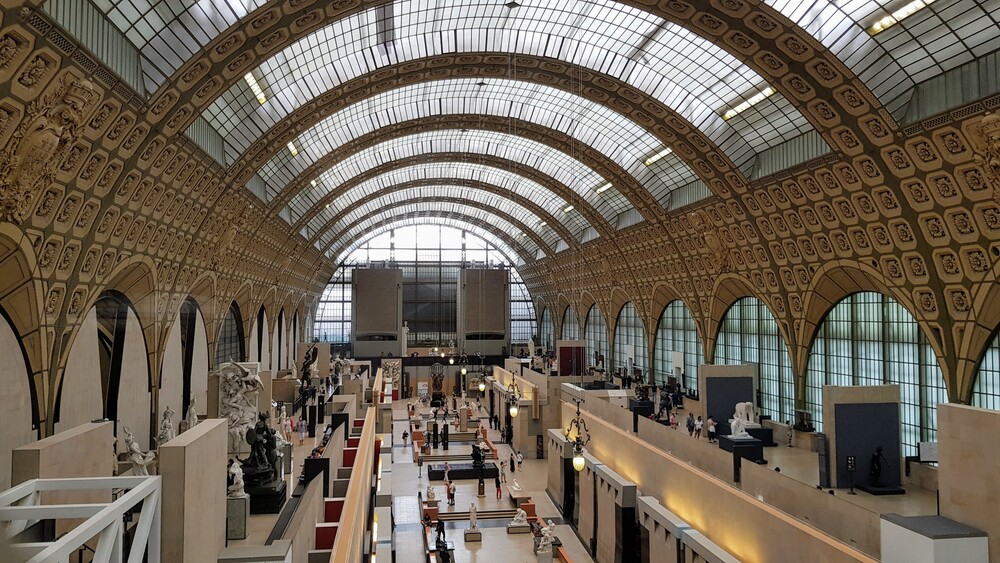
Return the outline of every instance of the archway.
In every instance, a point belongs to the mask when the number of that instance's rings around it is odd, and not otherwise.
[[[207,396],[209,361],[208,344],[205,320],[197,303],[190,296],[182,304],[168,334],[161,372],[158,405],[158,419],[168,405],[176,413],[175,422],[185,417],[192,397],[196,400],[196,410],[200,413],[205,413],[207,409]]]
[[[0,488],[7,489],[10,485],[10,474],[12,450],[33,441],[37,438],[37,427],[33,413],[35,395],[31,388],[30,372],[28,358],[13,323],[5,310],[0,307],[0,401],[4,405],[3,412],[4,422],[0,431]]]
[[[214,367],[216,368],[223,363],[231,361],[240,362],[246,360],[246,342],[243,319],[239,306],[234,300],[230,305],[221,326],[219,335],[216,345],[216,351],[214,361]]]

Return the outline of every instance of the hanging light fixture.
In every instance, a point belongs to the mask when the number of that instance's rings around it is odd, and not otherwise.
[[[486,385],[485,378],[481,378],[479,379],[478,388],[480,392],[480,393],[484,393],[486,389]]]
[[[579,472],[583,470],[585,466],[584,453],[584,448],[591,438],[585,420],[581,415],[580,406],[582,399],[573,399],[576,403],[576,414],[565,431],[564,435],[568,441],[570,436],[575,431],[575,437],[573,441],[573,466],[575,471]],[[582,438],[585,434],[586,439]]]
[[[450,365],[454,365],[455,361],[454,357],[450,357],[449,359],[449,363]]]
[[[516,382],[512,381],[507,388],[507,392],[509,396],[509,413],[512,418],[515,418],[519,412],[519,402],[521,398],[521,394]]]

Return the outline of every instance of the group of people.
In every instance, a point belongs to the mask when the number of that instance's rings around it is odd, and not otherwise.
[[[703,420],[701,416],[695,417],[694,413],[689,413],[685,424],[689,435],[697,439],[700,439],[704,431],[710,444],[717,442],[717,422],[714,417],[710,415],[707,420]],[[679,425],[677,417],[675,413],[671,412],[668,421],[670,427],[676,431]]]

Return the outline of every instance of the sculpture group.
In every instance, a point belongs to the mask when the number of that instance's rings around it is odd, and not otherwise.
[[[258,412],[257,406],[259,394],[262,384],[259,377],[236,363],[229,362],[222,365],[219,370],[220,382],[220,399],[219,416],[228,420],[229,446],[230,452],[240,452],[244,439],[253,428]]]

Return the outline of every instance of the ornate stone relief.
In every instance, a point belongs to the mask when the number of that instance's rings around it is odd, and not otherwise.
[[[692,225],[699,235],[703,246],[708,249],[711,254],[713,259],[714,273],[719,274],[732,271],[732,262],[729,253],[729,248],[722,237],[719,234],[719,230],[710,223],[704,212],[695,211],[689,214],[689,218]]]
[[[66,78],[59,89],[28,105],[24,119],[0,154],[0,215],[3,219],[19,223],[25,219],[29,212],[35,196],[51,182],[56,164],[79,138],[85,109],[96,93],[89,81]]]
[[[993,113],[987,113],[975,131],[975,139],[976,149],[983,154],[975,156],[975,162],[981,166],[986,173],[993,188],[993,199],[1000,203],[1000,117]]]

